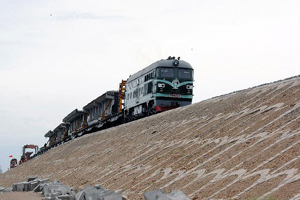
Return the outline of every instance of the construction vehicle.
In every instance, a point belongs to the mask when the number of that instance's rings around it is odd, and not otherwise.
[[[12,158],[14,159],[11,159],[10,164],[10,169],[11,169],[17,166],[18,163],[16,158]]]
[[[35,150],[35,154],[37,153],[38,149],[38,145],[30,144],[25,145],[23,147],[22,154],[21,158],[19,162],[19,165],[23,163],[24,163],[31,158],[31,154],[33,154],[33,152],[26,152],[26,149],[33,149]]]

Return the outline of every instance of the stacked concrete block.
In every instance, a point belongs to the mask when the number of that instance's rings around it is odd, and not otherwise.
[[[147,191],[144,195],[145,200],[157,200],[157,196],[162,195],[160,194],[165,194],[165,192],[163,190],[159,189],[151,191]]]
[[[31,186],[29,182],[25,182],[24,185],[24,191],[31,191],[30,185]]]
[[[85,187],[83,191],[84,195],[83,194],[83,199],[75,199],[78,200],[83,200],[91,198],[89,199],[93,200],[96,200],[98,195],[104,191],[103,189],[98,189],[93,187],[89,185]]]
[[[87,200],[85,199],[92,200],[124,200],[124,198],[122,198],[122,195],[111,190],[106,190],[100,185],[96,185],[95,187],[89,186],[87,186],[84,190],[77,193],[75,197],[75,200]]]
[[[123,199],[121,194],[116,193],[112,191],[110,192],[105,192],[102,196],[98,196],[100,197],[96,200],[100,199],[98,200],[121,200]]]
[[[64,200],[74,200],[75,198],[75,193],[71,191],[71,190],[69,187],[62,183],[58,181],[53,181],[55,182],[49,183],[44,184],[43,189],[43,193],[46,198],[46,199],[53,200],[59,199]]]
[[[12,186],[12,191],[31,191],[35,190],[35,188],[41,185],[49,182],[49,179],[41,179],[33,178],[29,178],[27,182],[14,183]],[[39,191],[41,191],[40,189]]]
[[[126,200],[127,198],[119,193],[114,192],[116,191],[108,190],[104,189],[101,185],[95,185],[95,187],[91,186],[87,186],[84,190],[80,191],[76,194],[71,188],[64,184],[58,181],[50,182],[49,179],[39,179],[36,177],[30,177],[27,182],[14,183],[13,186],[12,191],[28,191],[41,192],[45,196],[45,200]],[[0,193],[6,188],[0,187]]]
[[[163,191],[159,189],[160,190],[149,191],[144,194],[144,196],[145,200],[191,200],[181,191],[174,190],[169,194],[167,194]]]
[[[27,182],[19,182],[21,183],[17,183],[16,186],[16,191],[27,191],[29,190],[24,190],[29,188],[26,186],[26,188],[25,188],[25,184],[29,183]]]
[[[32,181],[30,184],[30,190],[32,191],[39,185],[39,181]]]
[[[75,196],[75,200],[84,200],[85,198],[85,192],[83,191],[78,192]]]
[[[31,182],[31,187],[32,191],[37,192],[42,192],[43,190],[44,185],[51,182],[50,181],[47,177],[46,179],[36,179]]]

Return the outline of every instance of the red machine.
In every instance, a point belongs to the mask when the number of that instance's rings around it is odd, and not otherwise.
[[[19,162],[19,165],[23,163],[24,163],[31,158],[32,157],[30,157],[33,152],[26,152],[26,149],[33,149],[35,150],[35,154],[38,150],[38,145],[28,144],[30,145],[26,144],[28,145],[24,145],[23,148],[23,153]]]
[[[10,164],[10,169],[11,169],[17,166],[17,162],[18,163],[16,158],[12,158],[14,159],[11,159]]]

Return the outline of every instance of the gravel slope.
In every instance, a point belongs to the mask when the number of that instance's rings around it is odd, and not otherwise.
[[[12,192],[10,193],[0,193],[0,200],[40,200],[44,199],[42,195],[40,194],[39,194],[32,192]]]
[[[295,77],[290,79],[229,94],[207,100],[188,106],[159,114],[133,122],[78,138],[49,151],[18,167],[0,175],[0,186],[9,187],[12,183],[26,180],[28,176],[33,175],[43,178],[57,179],[70,186],[83,187],[89,184],[101,184],[106,188],[121,191],[131,199],[143,199],[142,194],[146,191],[162,188],[168,192],[174,189],[181,190],[192,199],[245,199],[251,197],[266,197],[271,196],[277,199],[300,199],[300,171],[300,77]]]

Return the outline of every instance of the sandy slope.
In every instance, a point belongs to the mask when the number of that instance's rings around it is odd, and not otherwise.
[[[250,197],[263,197],[272,196],[278,199],[300,199],[300,152],[300,77],[292,79],[257,87],[211,99],[185,107],[166,112],[106,130],[78,138],[54,149],[18,167],[0,175],[0,185],[8,187],[13,183],[26,180],[29,175],[36,175],[43,178],[57,179],[71,186],[82,187],[88,184],[101,184],[106,188],[123,191],[130,199],[142,199],[142,194],[146,191],[162,188],[168,192],[174,189],[181,190],[193,199],[224,198],[244,199]]]
[[[40,194],[39,194],[32,192],[12,192],[10,193],[0,193],[0,200],[42,200],[43,198],[44,197]]]

